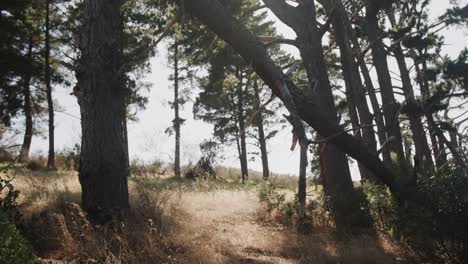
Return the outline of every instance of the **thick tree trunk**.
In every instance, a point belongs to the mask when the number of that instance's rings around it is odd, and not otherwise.
[[[410,128],[412,132],[415,150],[415,161],[419,163],[419,167],[420,173],[426,177],[429,176],[434,175],[435,169],[426,135],[420,115],[410,110],[408,114],[410,124]],[[409,72],[406,63],[405,57],[400,43],[398,43],[393,46],[393,52],[397,62],[400,71],[400,75],[402,82],[402,86],[405,98],[408,104],[416,106],[416,102]],[[396,26],[395,18],[393,13],[389,13],[388,16],[393,26]]]
[[[129,164],[126,119],[126,97],[128,93],[123,80],[125,76],[122,72],[122,40],[123,28],[120,10],[122,4],[122,0],[102,0],[98,1],[86,0],[84,4],[84,24],[81,31],[80,42],[81,56],[76,74],[77,84],[75,91],[81,111],[82,129],[82,141],[79,171],[79,178],[82,188],[82,201],[84,209],[99,221],[106,221],[117,212],[121,212],[129,207],[127,178],[129,174]]]
[[[255,106],[258,110],[258,112],[256,116],[256,120],[258,132],[258,139],[260,147],[261,157],[262,163],[263,179],[268,179],[270,174],[269,169],[268,156],[266,140],[264,130],[263,121],[264,123],[262,112],[263,114],[263,109],[261,109],[260,92],[259,94],[258,82],[254,82],[253,86],[255,95]]]
[[[19,162],[26,162],[29,158],[29,152],[32,140],[33,132],[32,108],[31,101],[31,92],[30,83],[32,75],[32,58],[33,40],[32,35],[29,39],[28,50],[27,58],[29,63],[29,67],[24,77],[23,83],[23,87],[24,103],[23,109],[25,116],[25,131],[22,145],[20,151]]]
[[[180,126],[181,128],[179,113],[179,69],[178,62],[179,58],[177,37],[175,37],[174,52],[174,59],[173,57],[174,63],[174,100],[173,104],[175,116],[173,123],[175,135],[175,146],[174,167],[174,173],[176,177],[181,177],[180,164]]]
[[[46,0],[46,12],[45,35],[45,78],[47,98],[48,112],[48,135],[49,145],[47,166],[50,170],[55,168],[55,150],[54,143],[55,139],[54,134],[54,107],[53,103],[51,82],[50,69],[50,0]]]
[[[293,27],[297,35],[298,48],[299,48],[311,86],[309,89],[313,89],[314,100],[322,112],[326,119],[338,126],[337,114],[331,84],[328,76],[328,72],[321,41],[322,35],[316,21],[315,4],[313,0],[308,0],[299,5],[300,10],[296,15],[308,19],[306,23]],[[354,193],[354,189],[349,168],[346,154],[340,150],[333,144],[327,142],[319,143],[320,172],[325,194],[329,203],[328,206],[333,216],[338,230],[343,230],[347,228],[349,224],[353,225],[345,215],[349,215],[347,203],[349,199]],[[324,140],[324,136],[320,136],[318,140]],[[271,10],[276,13],[276,9]]]
[[[307,195],[306,191],[307,185],[306,178],[307,164],[308,166],[307,155],[308,147],[306,146],[301,145],[300,148],[300,166],[298,184],[298,195],[297,193],[298,199],[298,220],[300,225],[303,224],[304,220],[306,216],[306,195]]]
[[[246,182],[244,181],[248,179],[248,168],[247,159],[246,136],[246,131],[244,110],[243,101],[243,96],[242,85],[240,85],[237,89],[238,104],[237,105],[238,109],[237,113],[238,117],[240,134],[240,138],[241,160],[241,164],[242,182]]]
[[[314,100],[295,85],[275,64],[267,53],[265,48],[259,40],[245,28],[240,26],[231,15],[227,13],[223,6],[216,0],[200,0],[196,1],[188,1],[184,2],[184,6],[188,12],[196,17],[221,38],[231,45],[244,59],[250,63],[255,71],[271,89],[273,93],[283,101],[289,100],[289,97],[282,92],[282,87],[286,86],[296,109],[289,109],[290,111],[295,112],[306,122],[318,132],[322,137],[326,137],[329,144],[338,147],[342,151],[347,153],[371,170],[393,191],[400,192],[404,190],[395,180],[394,175],[368,147],[338,126],[335,121],[332,121],[322,114],[322,111]],[[285,3],[286,7],[283,11],[291,11],[291,7]],[[292,15],[294,21],[300,17]],[[296,22],[300,23],[305,22],[301,20]]]

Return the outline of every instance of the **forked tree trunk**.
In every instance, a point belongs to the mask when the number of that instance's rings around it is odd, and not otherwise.
[[[46,0],[46,12],[45,35],[45,78],[47,99],[48,111],[48,135],[49,145],[47,166],[50,170],[55,168],[55,153],[54,140],[55,142],[54,133],[54,107],[53,103],[51,82],[50,69],[50,0]]]
[[[82,140],[79,171],[79,178],[82,188],[82,201],[84,209],[99,221],[108,221],[117,211],[121,212],[129,207],[127,178],[129,174],[129,164],[126,119],[126,97],[128,93],[124,84],[122,69],[122,40],[123,28],[120,10],[122,4],[122,0],[85,0],[84,5],[84,23],[80,37],[80,46],[81,56],[76,74],[77,84],[75,91],[80,106],[82,125]]]
[[[269,169],[268,156],[267,147],[264,129],[263,122],[264,122],[262,112],[263,114],[263,109],[261,109],[260,95],[258,86],[258,82],[254,81],[253,85],[255,96],[255,106],[258,110],[258,113],[256,115],[256,120],[258,132],[258,139],[260,147],[261,157],[262,163],[263,179],[268,179],[270,174]]]
[[[322,35],[316,21],[315,4],[313,0],[308,0],[299,5],[300,11],[296,15],[304,19],[309,18],[305,24],[293,27],[297,35],[298,46],[302,57],[310,84],[315,84],[309,89],[313,89],[314,94],[313,99],[326,118],[331,122],[338,124],[336,107],[335,107],[331,84],[328,75],[327,66],[325,61],[323,48],[321,43]],[[337,148],[336,145],[330,143],[321,135],[317,138],[324,141],[319,146],[320,172],[325,194],[327,198],[329,208],[331,212],[338,230],[345,229],[350,223],[346,217],[348,215],[346,203],[350,200],[346,198],[354,194],[354,189],[349,168],[346,154]],[[275,14],[278,10],[272,10]]]
[[[29,152],[32,140],[33,132],[32,108],[31,103],[31,91],[30,84],[32,73],[32,59],[33,39],[30,35],[29,41],[27,58],[29,63],[29,67],[26,72],[23,82],[23,87],[24,103],[23,108],[25,116],[25,131],[22,145],[20,151],[19,162],[26,162],[29,158]]]

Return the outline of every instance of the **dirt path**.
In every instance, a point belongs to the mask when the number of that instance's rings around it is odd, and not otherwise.
[[[244,191],[219,191],[206,193],[194,192],[185,192],[180,196],[171,198],[173,205],[177,227],[173,234],[176,244],[186,248],[185,257],[181,262],[194,263],[398,263],[397,258],[393,257],[396,249],[389,243],[378,241],[367,236],[360,238],[354,239],[344,244],[338,244],[325,234],[313,234],[301,235],[288,228],[263,224],[257,220],[260,206],[255,193]]]

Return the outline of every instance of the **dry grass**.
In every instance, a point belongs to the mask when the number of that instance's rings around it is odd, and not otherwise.
[[[14,169],[15,185],[21,192],[20,200],[21,210],[25,216],[24,229],[35,247],[36,253],[43,258],[58,260],[65,263],[391,263],[404,262],[402,249],[385,237],[366,234],[340,242],[334,239],[333,235],[323,230],[316,230],[307,234],[301,234],[291,228],[270,222],[259,221],[259,217],[264,213],[253,186],[238,184],[232,170],[230,178],[227,171],[222,179],[212,182],[179,180],[169,177],[131,177],[130,186],[132,211],[125,221],[104,226],[94,226],[89,223],[83,211],[76,205],[80,203],[80,187],[75,173],[67,172],[49,172],[43,171],[33,172],[22,169]],[[295,188],[295,178],[284,179],[284,189]],[[257,179],[259,175],[250,177]]]

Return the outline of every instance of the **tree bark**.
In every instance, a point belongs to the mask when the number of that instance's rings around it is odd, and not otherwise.
[[[402,142],[402,137],[398,117],[399,106],[395,99],[393,91],[393,87],[387,61],[387,54],[382,40],[380,35],[383,33],[380,28],[378,22],[377,12],[374,8],[374,3],[369,3],[366,9],[366,33],[370,44],[373,57],[373,60],[377,74],[380,87],[383,110],[385,121],[385,125],[388,139],[395,138],[388,143],[391,151],[395,153],[397,158],[397,163],[402,173],[407,175],[408,170],[404,153]]]
[[[435,171],[429,146],[424,129],[421,117],[418,113],[410,110],[408,114],[411,132],[412,132],[415,149],[415,157],[420,167],[420,171],[425,177],[433,175]],[[410,76],[406,63],[405,57],[400,43],[396,43],[393,47],[393,52],[397,62],[400,71],[400,75],[402,82],[403,93],[408,104],[416,106],[417,104],[415,98]],[[395,18],[393,13],[387,13],[392,26],[396,26]]]
[[[399,192],[403,191],[393,174],[382,162],[379,157],[370,151],[366,145],[346,132],[334,122],[325,117],[315,101],[313,100],[294,84],[275,64],[267,53],[265,48],[259,40],[246,29],[238,24],[232,16],[228,14],[222,5],[216,0],[200,0],[196,1],[188,1],[184,2],[184,6],[187,12],[196,17],[204,24],[220,37],[233,47],[244,59],[250,63],[255,71],[271,89],[274,95],[283,101],[290,100],[281,92],[282,87],[286,86],[296,109],[288,109],[294,112],[295,110],[300,118],[306,122],[325,138],[328,143],[337,147],[341,150],[362,163],[369,169],[375,173],[392,191]]]
[[[55,168],[55,156],[54,143],[55,139],[54,134],[54,107],[53,103],[51,82],[50,71],[50,0],[46,0],[46,11],[45,34],[45,80],[47,97],[48,113],[48,135],[49,145],[47,166],[50,170]]]
[[[29,40],[27,58],[29,64],[29,68],[28,68],[24,77],[23,84],[23,88],[24,102],[23,109],[25,116],[25,131],[23,141],[20,152],[19,158],[19,162],[26,162],[29,158],[29,152],[32,140],[33,132],[32,108],[31,103],[31,92],[30,83],[32,76],[32,50],[34,45],[32,36],[30,36]]]
[[[181,177],[180,162],[180,133],[181,121],[179,115],[179,69],[178,62],[179,58],[178,49],[179,49],[178,44],[177,37],[175,37],[174,50],[174,59],[173,57],[174,63],[174,100],[173,104],[175,116],[174,120],[175,144],[174,168],[174,173],[176,177]]]
[[[245,120],[243,101],[243,97],[242,82],[241,80],[241,84],[237,88],[237,95],[238,99],[237,106],[238,107],[237,112],[238,117],[240,134],[241,164],[242,182],[246,182],[244,181],[248,179],[248,170],[246,142],[246,136],[245,129],[246,131]]]
[[[306,191],[307,185],[306,178],[307,164],[308,166],[307,155],[308,147],[306,146],[300,145],[300,166],[298,184],[298,213],[298,220],[300,225],[304,223],[304,220],[306,216],[306,195],[307,195]]]
[[[84,209],[99,221],[107,221],[118,212],[124,211],[129,207],[127,178],[129,174],[129,163],[126,118],[126,99],[128,92],[124,82],[125,75],[122,71],[122,41],[123,27],[120,9],[122,4],[122,0],[102,0],[98,1],[86,0],[84,4],[84,23],[80,33],[80,46],[81,56],[76,74],[77,84],[75,91],[80,107],[82,124],[82,141],[79,171],[79,178],[82,188],[82,201]]]
[[[264,123],[262,112],[263,114],[263,109],[261,109],[260,92],[259,93],[258,83],[256,80],[253,84],[253,87],[255,95],[255,106],[258,110],[258,112],[256,116],[256,120],[258,132],[258,139],[260,147],[261,156],[262,164],[263,179],[268,179],[270,174],[269,168],[268,157],[267,147],[264,130],[263,121]]]
[[[440,143],[438,137],[437,130],[436,132],[435,122],[430,122],[434,120],[431,112],[429,111],[424,111],[425,116],[428,124],[428,129],[431,141],[432,146],[432,150],[434,157],[435,163],[437,168],[441,168],[445,165],[447,161],[444,154],[443,141],[442,144],[442,148],[439,149],[439,145]],[[430,97],[429,82],[425,76],[424,65],[422,70],[419,62],[414,58],[414,62],[417,75],[417,79],[421,90],[421,94],[424,102],[426,102]]]
[[[360,75],[358,66],[355,60],[351,44],[351,37],[346,29],[346,21],[349,21],[347,14],[340,0],[333,4],[328,1],[320,1],[328,14],[331,18],[331,22],[335,38],[340,50],[340,57],[345,83],[350,115],[354,131],[358,138],[362,138],[364,142],[371,150],[376,151],[376,142],[373,127],[373,120],[367,102],[364,89]],[[369,180],[376,181],[375,176],[363,166],[359,162],[359,167],[361,174],[361,178]]]

